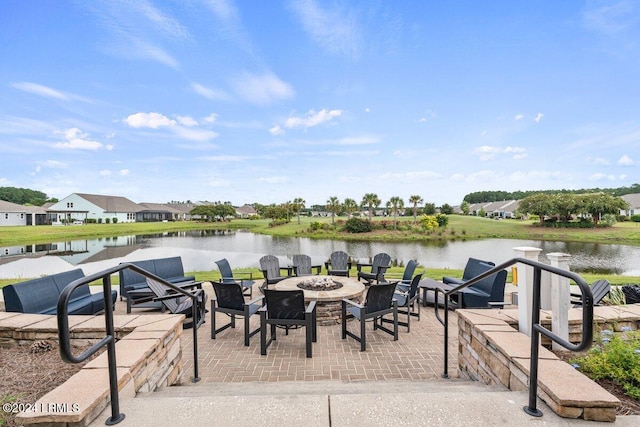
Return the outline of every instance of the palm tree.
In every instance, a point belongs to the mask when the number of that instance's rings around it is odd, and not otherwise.
[[[415,225],[417,221],[417,213],[418,205],[422,203],[423,203],[423,199],[421,196],[417,195],[413,195],[409,197],[409,202],[413,204],[413,213],[414,221],[413,219],[414,225]]]
[[[335,196],[331,196],[327,202],[326,207],[329,212],[331,212],[332,222],[333,225],[335,221],[335,214],[339,211],[340,207],[340,203],[338,198]]]
[[[395,196],[390,198],[389,202],[387,204],[388,207],[390,207],[393,213],[394,219],[394,230],[397,229],[397,216],[400,210],[404,208],[404,200],[399,197]]]
[[[294,199],[293,204],[294,202],[294,208],[297,214],[297,219],[299,225],[300,223],[300,213],[301,209],[305,208],[305,205],[306,201],[299,197]]]
[[[369,221],[372,222],[373,208],[379,206],[381,202],[376,193],[368,193],[364,195],[364,196],[361,203],[362,206],[366,206],[368,207],[369,215]]]
[[[343,203],[343,207],[349,218],[351,217],[351,216],[358,208],[357,202],[353,199],[349,198],[346,198]]]

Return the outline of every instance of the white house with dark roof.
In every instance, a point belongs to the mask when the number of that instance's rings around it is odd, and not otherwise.
[[[622,199],[626,201],[629,205],[628,210],[620,210],[620,215],[630,216],[635,215],[640,215],[640,193],[635,193],[633,194],[629,194],[621,196]]]
[[[57,221],[61,222],[93,220],[100,222],[112,222],[115,218],[117,222],[135,222],[137,213],[142,210],[141,206],[124,197],[118,196],[99,195],[80,193],[73,193],[49,207],[48,211],[56,216]]]
[[[2,200],[0,200],[0,226],[16,226],[27,225],[27,211],[25,206]]]

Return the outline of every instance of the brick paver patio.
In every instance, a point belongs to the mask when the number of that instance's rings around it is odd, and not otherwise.
[[[243,325],[241,320],[236,322],[236,329],[228,329],[218,334],[215,340],[210,339],[211,325],[210,317],[198,330],[199,372],[202,382],[297,381],[333,380],[337,381],[394,380],[440,379],[443,368],[443,328],[435,317],[432,307],[423,308],[421,319],[411,318],[411,333],[401,326],[399,330],[399,340],[394,342],[392,336],[380,331],[373,331],[369,324],[367,331],[367,352],[360,352],[360,343],[350,338],[342,340],[340,336],[340,325],[318,326],[317,342],[313,344],[313,357],[308,360],[305,356],[304,329],[292,330],[285,336],[284,330],[278,330],[278,339],[269,347],[267,356],[260,356],[260,334],[252,336],[249,347],[244,346]],[[450,316],[449,358],[449,375],[457,378],[457,315]],[[183,332],[185,343],[183,356],[187,378],[193,375],[191,329]],[[259,315],[253,315],[251,321],[251,330],[259,326]],[[358,324],[350,320],[348,329],[357,332]],[[228,322],[228,317],[218,313],[217,322]],[[213,295],[212,287],[204,286],[209,298]]]

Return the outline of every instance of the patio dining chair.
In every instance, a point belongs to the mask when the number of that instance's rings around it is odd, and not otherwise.
[[[227,259],[225,258],[215,262],[218,267],[221,274],[221,281],[224,283],[237,283],[241,285],[243,289],[243,295],[252,298],[252,292],[253,286],[255,282],[252,279],[252,272],[244,273],[236,273],[239,274],[244,274],[249,276],[249,279],[238,279],[234,278],[233,272]]]
[[[310,301],[305,307],[304,292],[300,290],[285,291],[279,290],[263,289],[267,305],[259,310],[260,314],[261,348],[261,355],[266,355],[268,347],[276,340],[277,326],[284,326],[288,335],[289,328],[294,327],[305,327],[306,358],[312,358],[312,343],[316,341],[317,332],[316,309],[316,301]],[[270,329],[269,339],[267,341],[267,329]]]
[[[349,257],[347,253],[343,251],[335,251],[330,254],[329,260],[325,263],[325,267],[328,275],[341,276],[349,277],[349,272],[351,268],[351,262],[349,261]]]
[[[599,305],[606,296],[610,293],[611,287],[609,282],[603,278],[592,283],[590,287],[593,299],[593,306]],[[571,303],[576,307],[580,307],[582,304],[581,294],[577,293],[571,293]]]
[[[398,284],[396,290],[402,291],[404,292],[408,291],[411,285],[413,276],[418,265],[418,262],[414,260],[409,260],[406,265],[403,274],[402,278]]]
[[[420,305],[418,300],[419,294],[418,290],[419,288],[419,284],[422,278],[422,274],[419,274],[412,278],[408,290],[403,290],[399,289],[400,284],[396,287],[396,291],[394,297],[397,301],[399,314],[406,315],[407,319],[406,322],[398,320],[398,325],[407,327],[407,332],[410,332],[410,324],[411,316],[417,317],[420,321]],[[389,323],[392,321],[386,318],[382,318],[382,321]]]
[[[375,255],[371,264],[365,263],[357,263],[357,268],[358,272],[357,274],[358,280],[363,279],[367,285],[371,285],[374,282],[379,283],[384,281],[384,276],[387,269],[390,268],[391,256],[385,253],[379,253]],[[370,272],[365,272],[360,269],[366,266],[370,267]]]
[[[244,299],[243,286],[237,283],[212,282],[216,298],[211,300],[211,339],[216,339],[217,334],[229,328],[235,328],[236,315],[244,318],[244,345],[249,347],[249,339],[260,331],[259,327],[251,332],[249,322],[251,316],[256,313],[264,304],[264,297],[260,296],[246,303]],[[216,313],[222,313],[230,317],[230,322],[216,329]]]
[[[366,351],[366,320],[373,320],[373,331],[378,329],[393,336],[396,342],[398,339],[398,303],[394,296],[396,282],[392,283],[387,283],[371,286],[367,289],[367,293],[364,304],[360,304],[348,299],[341,300],[341,310],[342,340],[348,336],[361,343],[360,351]],[[355,317],[359,322],[360,335],[350,332],[347,328],[347,315]],[[393,330],[384,327],[382,317],[388,314],[393,314]]]
[[[261,270],[264,278],[263,288],[267,289],[269,285],[277,283],[292,276],[290,267],[280,267],[279,260],[276,256],[270,255],[266,255],[261,257],[259,261]],[[280,275],[283,270],[287,272],[285,276]]]

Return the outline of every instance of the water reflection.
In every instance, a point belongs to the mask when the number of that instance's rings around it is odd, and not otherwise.
[[[531,246],[542,249],[540,260],[547,262],[546,254],[556,252],[571,254],[570,266],[574,272],[593,271],[604,274],[640,275],[636,262],[640,257],[640,248],[631,246],[590,243],[532,241],[527,240],[497,239],[474,241],[389,243],[385,242],[352,242],[260,235],[241,231],[219,230],[200,230],[99,238],[37,245],[31,245],[0,248],[0,278],[28,278],[65,271],[81,266],[87,275],[113,266],[121,262],[172,256],[182,256],[185,271],[208,271],[216,269],[214,261],[226,257],[233,267],[258,267],[258,259],[265,254],[277,255],[283,263],[288,263],[293,255],[301,253],[310,255],[314,263],[324,262],[330,253],[336,250],[343,250],[358,260],[369,261],[377,252],[385,252],[391,255],[394,265],[403,265],[410,259],[415,259],[428,268],[451,268],[462,269],[470,256],[501,263],[514,257],[513,247]]]

